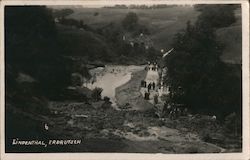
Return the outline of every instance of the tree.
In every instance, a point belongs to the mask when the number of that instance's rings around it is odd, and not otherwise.
[[[41,121],[43,121],[40,115],[48,116],[51,112],[48,106],[47,99],[60,98],[61,90],[70,84],[70,75],[66,67],[69,63],[60,55],[62,46],[58,45],[58,40],[57,33],[51,11],[44,6],[6,6],[4,10],[5,12],[5,65],[6,70],[5,74],[6,80],[6,104],[5,108],[6,118],[6,147],[9,151],[13,149],[10,145],[13,137],[26,138],[48,139],[48,132],[44,132],[44,130],[41,126]],[[17,78],[21,74],[25,75],[33,79],[33,82],[18,82]]]
[[[168,68],[168,76],[167,83],[170,84],[172,98],[175,103],[184,103],[191,107],[190,109],[196,112],[218,114],[218,117],[224,117],[228,114],[234,111],[240,111],[241,101],[241,78],[232,75],[231,68],[224,64],[220,59],[223,49],[219,42],[216,39],[215,30],[219,27],[225,27],[234,22],[233,20],[228,23],[221,20],[224,19],[234,19],[234,17],[228,17],[228,14],[232,16],[233,11],[230,5],[206,5],[201,11],[201,13],[193,26],[189,21],[187,23],[186,31],[176,34],[173,45],[172,45],[175,50],[167,57],[166,64]],[[234,87],[235,91],[229,89]],[[213,18],[209,16],[212,14]],[[238,95],[235,95],[236,91]]]
[[[5,8],[5,33],[6,39],[5,43],[6,53],[6,63],[11,66],[12,69],[18,72],[23,72],[35,78],[39,83],[39,90],[48,96],[57,95],[58,91],[69,84],[70,84],[70,76],[69,72],[66,67],[68,63],[60,54],[63,48],[58,45],[58,40],[56,28],[52,15],[51,11],[44,6],[9,6]]]
[[[104,102],[102,105],[103,110],[104,109],[107,109],[111,107],[112,102],[110,102],[110,98],[106,96],[103,98]]]
[[[228,26],[236,21],[236,19],[234,15],[234,10],[238,7],[240,7],[240,5],[220,4],[221,5],[212,4],[208,4],[210,5],[195,5],[196,10],[197,10],[203,13],[199,15],[197,24],[198,23],[200,23],[205,25],[209,25],[208,28],[212,27],[216,28],[220,28]]]
[[[101,94],[103,90],[102,88],[97,87],[93,89],[95,90],[92,91],[91,97],[96,101],[102,100],[101,99]]]

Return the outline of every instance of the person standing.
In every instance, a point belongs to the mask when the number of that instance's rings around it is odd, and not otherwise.
[[[149,100],[150,93],[149,92],[145,92],[144,94],[144,98],[145,100]]]
[[[155,82],[153,82],[152,85],[153,90],[155,90]]]
[[[149,83],[148,86],[148,92],[150,92],[151,87],[151,83]]]

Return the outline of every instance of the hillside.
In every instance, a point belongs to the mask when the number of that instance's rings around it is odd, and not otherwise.
[[[58,39],[60,43],[60,46],[64,46],[64,49],[61,54],[66,57],[70,57],[76,60],[80,60],[83,62],[88,64],[101,65],[110,63],[115,64],[143,64],[147,62],[147,57],[145,57],[144,52],[137,52],[135,48],[130,47],[129,49],[123,49],[129,44],[124,43],[121,39],[117,40],[115,44],[109,41],[105,35],[98,33],[97,31],[81,29],[73,27],[57,24]],[[135,52],[139,54],[134,54]]]
[[[233,24],[228,27],[222,28],[218,30],[217,31],[218,40],[222,43],[225,47],[222,57],[221,57],[223,61],[230,63],[234,63],[241,64],[242,62],[242,41],[241,18],[241,13],[239,9],[238,8],[235,12],[235,14],[237,21]]]
[[[95,28],[99,28],[108,24],[112,22],[119,24],[124,17],[125,17],[128,12],[134,12],[138,15],[139,19],[139,23],[146,25],[150,32],[156,48],[160,49],[164,48],[168,49],[171,43],[173,36],[180,30],[185,28],[185,25],[188,20],[195,21],[198,14],[192,7],[188,6],[174,6],[176,7],[157,9],[126,9],[104,8],[86,8],[82,9],[78,8],[73,8],[74,13],[68,16],[68,18],[73,18],[79,20],[83,20],[87,24]]]
[[[174,6],[174,7],[155,9],[130,9],[108,8],[77,8],[73,7],[74,13],[66,17],[84,21],[84,23],[94,28],[101,28],[112,22],[118,26],[122,20],[128,12],[134,12],[138,15],[139,19],[139,23],[145,25],[149,30],[150,36],[154,43],[154,47],[159,50],[162,49],[168,50],[171,46],[174,35],[185,28],[188,20],[194,22],[199,14],[200,13],[190,6]],[[224,54],[223,52],[222,59],[223,61],[233,63],[241,63],[241,14],[238,8],[235,12],[237,22],[228,27],[222,28],[217,31],[218,39],[225,47]]]
[[[58,24],[57,26],[59,39],[61,43],[62,46],[66,46],[65,47],[64,51],[63,49],[64,55],[69,55],[85,57],[92,59],[100,58],[101,54],[104,58],[106,56],[108,57],[111,51],[108,51],[109,49],[107,45],[100,35],[94,33],[89,31],[81,30]]]

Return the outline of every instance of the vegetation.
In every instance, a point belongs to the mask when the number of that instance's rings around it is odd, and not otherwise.
[[[122,37],[125,35],[131,35],[131,39],[135,39],[142,33],[149,34],[148,29],[142,24],[137,23],[139,19],[137,14],[131,12],[126,15],[120,24],[113,22],[95,29],[84,23],[83,20],[78,20],[71,18],[60,18],[57,26],[58,30],[59,42],[61,46],[65,46],[63,52],[64,55],[71,56],[77,56],[84,57],[85,61],[92,61],[99,60],[106,63],[114,63],[118,62],[123,64],[127,64],[144,63],[148,60],[153,58],[155,59],[159,53],[151,46],[145,49],[145,44],[141,42],[137,42],[132,46],[129,41],[125,41]]]
[[[196,7],[201,13],[193,26],[189,21],[187,24],[186,30],[182,33],[178,33],[173,44],[174,51],[167,57],[166,64],[168,68],[168,82],[171,86],[171,92],[172,100],[176,103],[186,104],[193,112],[215,114],[220,119],[224,119],[229,113],[236,112],[238,116],[241,116],[241,76],[237,76],[233,70],[233,68],[223,63],[220,59],[224,47],[217,41],[215,31],[218,28],[227,26],[234,22],[235,20],[233,12],[235,8],[230,5],[204,5],[202,8],[198,6]],[[213,19],[209,16],[212,11]]]
[[[103,90],[102,88],[96,87],[93,91],[91,95],[92,98],[96,101],[102,100],[101,99],[101,94]],[[105,101],[108,101],[106,97]]]
[[[108,109],[112,107],[111,106],[112,102],[110,102],[110,98],[106,96],[103,98],[104,102],[102,105],[103,110],[104,109]]]
[[[39,138],[43,139],[49,136],[44,130],[44,123],[46,123],[46,119],[42,117],[52,114],[48,106],[48,99],[55,99],[59,97],[63,89],[69,85],[70,81],[70,73],[68,69],[70,62],[63,58],[60,54],[63,48],[58,45],[58,39],[53,17],[50,10],[42,6],[36,7],[38,6],[9,6],[5,8],[5,66],[6,86],[6,104],[5,109],[6,117],[6,145],[10,145],[13,138],[25,138],[34,139]]]
[[[139,20],[138,22],[147,28],[154,43],[154,47],[158,50],[164,49],[165,51],[171,49],[173,41],[174,35],[180,31],[185,30],[186,23],[189,19],[191,23],[195,22],[200,12],[193,7],[189,5],[183,6],[179,6],[171,5],[167,8],[149,9],[141,9],[139,8],[131,10],[119,8],[92,8],[76,9],[72,8],[75,12],[65,18],[73,18],[77,20],[83,20],[85,24],[95,29],[99,29],[111,23],[114,25],[113,29],[116,30],[116,28],[121,28],[120,23],[129,12],[133,12],[137,14]],[[221,56],[221,59],[226,62],[241,64],[241,10],[239,6],[235,11],[234,9],[235,14],[236,22],[226,27],[216,29],[216,36],[218,36],[218,39],[225,47]],[[99,15],[94,17],[92,13],[99,12]]]
[[[52,13],[54,17],[59,18],[63,18],[73,13],[74,11],[71,9],[67,8],[65,9],[61,9],[55,10],[54,9]]]
[[[7,146],[15,137],[24,138],[45,139],[63,137],[70,137],[85,140],[103,137],[113,139],[119,137],[119,143],[123,143],[119,136],[115,135],[112,129],[140,133],[139,136],[150,134],[145,130],[151,126],[175,128],[180,131],[185,127],[198,133],[202,139],[209,142],[214,140],[211,133],[217,133],[217,125],[214,121],[208,118],[198,121],[196,117],[190,119],[186,117],[165,122],[155,116],[154,111],[161,119],[164,115],[158,97],[154,95],[155,110],[148,110],[153,105],[143,99],[140,94],[134,94],[135,90],[139,90],[137,79],[143,79],[145,71],[135,73],[130,83],[117,88],[118,92],[127,88],[131,89],[131,97],[125,97],[121,94],[118,104],[122,111],[116,110],[111,107],[111,102],[109,97],[102,98],[102,88],[89,89],[81,86],[83,82],[92,79],[88,68],[109,63],[116,64],[142,64],[148,60],[152,61],[162,57],[158,49],[163,47],[168,48],[173,35],[177,30],[182,29],[186,19],[191,19],[184,31],[176,35],[173,45],[175,49],[167,58],[166,64],[169,70],[169,77],[168,81],[171,85],[171,94],[167,99],[166,104],[184,104],[195,113],[215,114],[218,118],[223,119],[225,135],[233,131],[234,137],[239,137],[241,133],[241,73],[241,65],[225,64],[220,60],[224,47],[217,40],[217,30],[223,30],[236,21],[232,13],[235,8],[230,5],[195,6],[196,10],[189,9],[193,7],[180,7],[183,12],[178,12],[178,7],[174,6],[158,5],[160,6],[129,6],[134,8],[133,13],[115,8],[111,13],[109,8],[93,9],[84,8],[83,13],[73,9],[51,10],[43,6],[33,6],[19,7],[9,6],[5,8],[5,33],[6,39],[5,46],[6,52],[5,56],[6,60],[6,138]],[[152,38],[157,45],[148,46],[144,43],[136,40],[143,36]],[[78,149],[74,147],[65,150],[93,151],[86,140]],[[143,123],[142,127],[136,126],[132,129],[124,125],[126,121],[134,123]],[[194,153],[201,152],[199,148],[186,147],[186,152]],[[129,110],[138,106],[148,111],[142,112]],[[44,123],[49,125],[50,131],[44,131]],[[201,13],[196,22],[192,23],[199,11]],[[214,13],[214,18],[210,17],[210,12]],[[156,149],[162,141],[157,141]],[[215,127],[208,127],[204,128],[204,124]],[[166,150],[180,152],[170,148]],[[43,147],[47,152],[52,150]],[[77,118],[85,118],[78,122]],[[95,147],[98,142],[93,142]],[[179,150],[184,150],[182,145]],[[12,148],[12,145],[5,148]],[[83,16],[92,17],[90,19]],[[32,151],[37,152],[36,148]],[[116,6],[122,8],[125,6]]]
[[[158,101],[158,95],[154,95],[154,104],[158,104],[159,99]]]
[[[37,80],[39,89],[44,95],[49,95],[53,96],[57,91],[63,88],[69,84],[70,80],[69,72],[66,67],[69,62],[62,58],[60,54],[63,49],[59,44],[57,38],[56,26],[55,26],[53,18],[50,11],[44,7],[6,7],[5,12],[5,25],[6,41],[5,45],[6,51],[6,58],[7,74],[11,74],[13,76],[17,76],[18,72],[24,72],[32,77]],[[7,79],[7,88],[8,90],[14,85],[8,85],[13,79]],[[8,78],[11,78],[11,75],[7,75]]]

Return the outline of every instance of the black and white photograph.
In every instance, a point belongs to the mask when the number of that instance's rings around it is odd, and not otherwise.
[[[4,41],[4,88],[0,91],[4,93],[4,120],[4,153],[122,153],[153,154],[157,153],[169,155],[212,153],[216,154],[235,153],[243,153],[243,144],[245,140],[243,136],[244,107],[243,103],[246,89],[243,72],[243,56],[243,36],[250,36],[243,33],[243,22],[242,3],[164,3],[153,3],[117,3],[113,0],[108,3],[97,3],[85,4],[83,0],[80,4],[51,4],[3,5]]]

